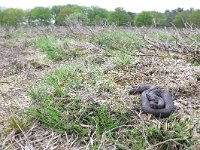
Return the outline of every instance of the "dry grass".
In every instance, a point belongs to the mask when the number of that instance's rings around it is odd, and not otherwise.
[[[197,80],[198,73],[199,68],[188,63],[188,60],[198,59],[194,53],[189,51],[185,54],[169,51],[170,45],[178,49],[177,40],[181,45],[180,52],[185,47],[194,50],[199,43],[198,39],[200,31],[197,30],[189,32],[188,30],[179,31],[176,29],[163,30],[142,28],[127,28],[123,29],[111,27],[103,28],[102,27],[92,28],[77,26],[67,28],[61,27],[57,27],[17,29],[10,29],[8,33],[1,27],[1,41],[0,46],[2,59],[1,60],[1,96],[0,100],[1,104],[0,129],[0,148],[5,149],[113,149],[130,149],[131,147],[137,149],[198,149],[200,136],[200,104],[199,100],[200,96],[199,90],[200,86]],[[110,114],[117,110],[126,113],[125,121],[115,127],[106,129],[97,137],[95,127],[91,124],[80,124],[81,128],[86,129],[89,134],[84,136],[78,134],[65,131],[61,134],[55,132],[48,128],[48,123],[45,128],[39,118],[29,118],[24,110],[29,107],[36,107],[41,110],[44,108],[38,106],[37,101],[33,103],[27,93],[31,85],[46,78],[42,76],[47,72],[52,73],[61,66],[65,67],[68,65],[83,66],[83,70],[74,75],[79,75],[84,79],[79,88],[73,87],[69,87],[69,99],[77,93],[80,98],[84,108],[92,103],[96,103],[101,106],[107,106]],[[129,96],[128,92],[133,85],[142,85],[144,84],[153,84],[167,89],[172,93],[176,109],[173,115],[165,119],[156,118],[150,115],[142,113],[140,107],[139,96]],[[62,41],[69,39],[67,45],[61,45],[62,50],[73,57],[57,62],[44,58],[45,54],[35,49],[33,41],[38,37],[43,37],[48,38],[48,36],[58,38]],[[54,90],[50,90],[50,94],[54,94],[53,100],[63,100],[56,94]],[[74,57],[75,53],[68,53],[74,50],[79,52],[78,57]],[[58,81],[62,89],[65,81]],[[167,50],[163,47],[162,42],[169,46]],[[116,119],[114,114],[110,119]],[[115,30],[115,35],[110,34]],[[185,34],[189,37],[184,38]],[[128,44],[131,44],[131,50]]]

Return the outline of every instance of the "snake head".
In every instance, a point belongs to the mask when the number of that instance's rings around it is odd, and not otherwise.
[[[154,94],[146,94],[146,96],[149,102],[150,107],[154,109],[163,109],[165,106],[165,101],[160,97]]]
[[[150,101],[152,101],[157,102],[158,100],[157,101],[157,96],[153,94],[146,94],[147,99]]]

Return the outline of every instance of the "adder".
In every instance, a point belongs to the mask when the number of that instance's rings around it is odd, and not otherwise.
[[[129,92],[130,96],[131,95],[139,93],[141,94],[141,104],[143,112],[152,114],[157,117],[166,117],[170,116],[171,112],[172,114],[174,110],[174,105],[171,94],[170,95],[169,91],[162,89],[161,88],[150,85],[146,85],[142,86],[137,86],[132,88]]]

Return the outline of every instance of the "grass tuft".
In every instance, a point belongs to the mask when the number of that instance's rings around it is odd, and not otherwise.
[[[107,31],[97,33],[93,35],[90,39],[90,42],[94,43],[103,47],[114,50],[125,50],[128,52],[134,53],[139,47],[146,45],[146,42],[145,42],[140,38],[133,32],[128,33],[120,30],[105,30]]]
[[[119,54],[118,52],[114,58],[113,56],[113,64],[118,65],[116,66],[121,66],[130,64],[133,58],[129,55],[125,53],[121,52]]]
[[[16,134],[19,133],[20,133],[28,129],[31,123],[32,118],[26,117],[28,118],[20,119],[21,118],[11,116],[8,121],[12,130],[14,130]]]
[[[53,60],[57,61],[62,60],[66,57],[66,53],[63,47],[64,43],[65,44],[64,42],[51,37],[38,37],[40,38],[36,38],[34,42],[35,47],[41,50],[47,54],[47,56]]]
[[[87,136],[91,130],[98,136],[102,134],[103,132],[121,124],[123,119],[125,115],[119,112],[111,113],[107,107],[99,105],[95,103],[83,103],[78,94],[78,92],[74,93],[70,93],[71,90],[79,91],[79,88],[84,81],[85,83],[85,77],[80,74],[87,69],[81,66],[69,66],[64,68],[63,67],[56,70],[51,74],[47,75],[41,82],[37,84],[29,91],[29,95],[36,100],[37,104],[28,111],[33,116],[39,119],[40,122],[44,125],[51,128],[56,131],[61,132],[66,132],[75,133],[82,136]],[[88,83],[94,86],[102,79],[102,70],[98,70],[98,66],[92,66],[90,72],[89,72],[91,79]],[[111,87],[110,83],[105,83],[103,90],[107,90]],[[85,128],[84,126],[89,126],[89,128]]]

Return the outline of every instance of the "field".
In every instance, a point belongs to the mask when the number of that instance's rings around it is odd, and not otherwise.
[[[174,149],[200,149],[200,52],[200,29],[183,29],[169,28],[163,29],[107,26],[103,27],[88,27],[77,25],[72,26],[62,27],[51,26],[47,27],[0,28],[0,149],[46,149],[50,150],[73,149]],[[170,91],[172,94],[175,106],[175,111],[169,118],[156,118],[152,115],[143,113],[140,104],[140,95],[129,95],[128,93],[132,86],[150,84],[162,87]]]

